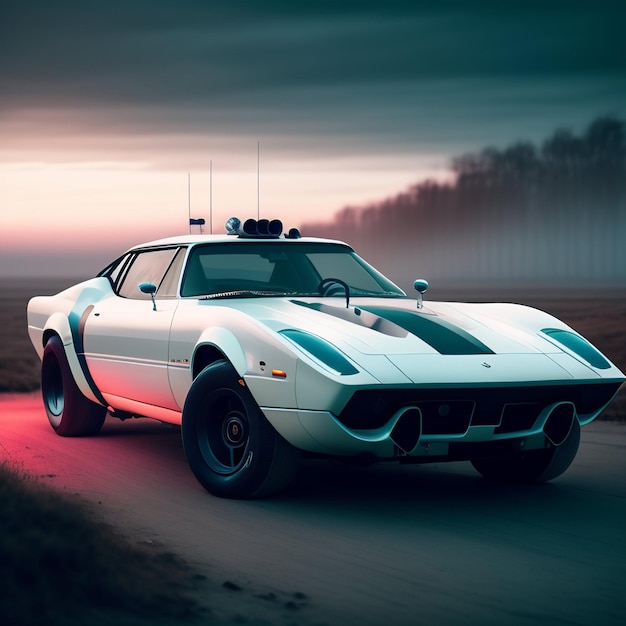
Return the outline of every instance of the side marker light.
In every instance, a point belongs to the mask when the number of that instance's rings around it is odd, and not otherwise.
[[[272,376],[282,378],[286,378],[287,376],[286,372],[282,370],[277,369],[273,369],[272,372]]]

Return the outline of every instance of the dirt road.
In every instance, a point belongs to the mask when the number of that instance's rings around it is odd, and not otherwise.
[[[623,624],[626,602],[626,424],[596,422],[583,430],[581,450],[569,472],[549,485],[510,488],[488,485],[465,463],[413,466],[346,467],[326,462],[307,462],[303,467],[293,488],[281,498],[262,501],[232,501],[217,499],[204,492],[187,467],[178,431],[147,420],[107,421],[99,437],[66,440],[53,434],[37,395],[0,396],[0,460],[9,459],[56,489],[88,499],[103,519],[121,527],[133,540],[160,543],[191,561],[207,577],[206,600],[223,619],[274,624],[444,625]]]

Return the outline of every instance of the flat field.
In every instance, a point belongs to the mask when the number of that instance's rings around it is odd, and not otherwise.
[[[72,278],[68,279],[0,278],[0,392],[23,392],[36,390],[40,387],[39,372],[39,360],[28,336],[26,316],[26,307],[29,299],[36,295],[52,295],[80,281],[80,279]]]
[[[529,305],[551,313],[571,326],[588,339],[622,370],[626,372],[626,290],[584,290],[513,288],[499,288],[453,289],[431,289],[427,294],[427,300],[489,301],[512,302]],[[2,278],[0,282],[0,392],[25,392],[39,389],[39,361],[28,337],[26,318],[26,305],[31,296],[54,294],[80,280],[75,278],[66,279]],[[603,415],[604,419],[626,419],[626,387],[622,387],[616,399]]]

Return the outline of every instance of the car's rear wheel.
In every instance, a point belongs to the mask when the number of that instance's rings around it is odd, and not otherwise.
[[[57,434],[63,436],[85,436],[97,434],[104,423],[107,411],[105,407],[94,402],[84,396],[76,384],[70,369],[62,342],[59,337],[55,335],[48,340],[44,349],[41,373],[41,386],[44,405],[49,422]]]
[[[511,456],[492,458],[476,458],[471,461],[475,469],[484,477],[491,481],[505,483],[523,483],[546,482],[557,477],[567,470],[573,461],[578,451],[580,440],[580,423],[575,419],[567,438],[558,446],[553,446],[539,450],[532,450]]]
[[[231,498],[246,498],[266,496],[283,489],[295,475],[300,453],[278,434],[263,415],[249,390],[230,363],[220,360],[208,366],[198,375],[191,388],[184,406],[182,422],[182,435],[185,454],[192,471],[203,486],[214,495]]]

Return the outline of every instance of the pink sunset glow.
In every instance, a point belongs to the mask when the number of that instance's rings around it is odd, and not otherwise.
[[[1,272],[12,274],[20,270],[9,263],[10,254],[57,254],[90,252],[95,258],[90,272],[134,243],[187,232],[189,215],[205,218],[209,231],[212,213],[214,232],[223,232],[223,223],[232,215],[251,217],[260,212],[294,226],[310,221],[329,220],[344,206],[360,204],[395,193],[418,179],[450,177],[446,158],[434,153],[397,154],[391,148],[379,153],[358,153],[352,148],[338,148],[330,138],[284,137],[280,133],[267,136],[237,134],[230,136],[207,132],[171,134],[145,125],[145,121],[123,124],[113,122],[104,110],[95,110],[89,118],[84,111],[41,110],[17,111],[0,123],[0,132],[7,140],[0,149],[1,229],[2,254],[7,256]]]
[[[128,231],[150,235],[175,234],[186,229],[189,205],[193,216],[209,218],[212,197],[214,223],[221,233],[224,222],[233,214],[251,216],[257,213],[257,185],[256,146],[252,145],[249,157],[241,157],[242,164],[221,164],[217,158],[213,163],[212,186],[209,159],[204,169],[175,170],[145,161],[79,161],[56,163],[43,161],[5,164],[0,167],[0,181],[3,191],[3,204],[9,208],[2,216],[3,234],[8,236],[7,246],[16,238],[23,244],[47,247],[53,238],[58,245],[69,244],[79,235],[83,245],[90,246],[104,235],[123,235]],[[414,168],[409,168],[406,159],[381,158],[380,168],[373,171],[367,160],[327,159],[301,161],[296,165],[286,157],[262,157],[260,166],[259,191],[261,213],[299,224],[303,220],[331,219],[336,211],[348,204],[362,204],[376,197],[383,197],[407,186],[417,175],[445,177],[447,172],[420,168],[420,159],[413,158]],[[191,181],[190,195],[188,188],[188,173]]]

